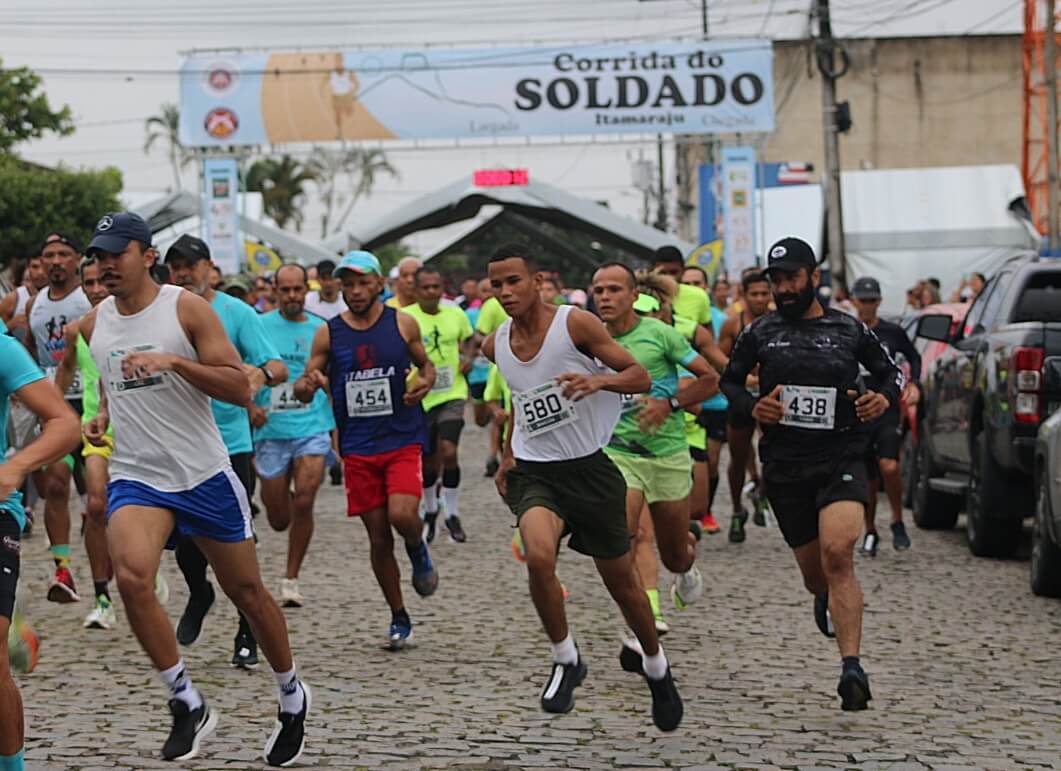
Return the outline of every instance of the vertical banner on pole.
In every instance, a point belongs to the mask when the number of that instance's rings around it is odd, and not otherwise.
[[[243,259],[244,248],[240,235],[238,201],[238,170],[235,158],[206,159],[203,166],[204,184],[204,209],[203,216],[205,239],[210,247],[213,260],[223,273],[235,273],[240,270]]]
[[[755,253],[755,217],[754,194],[756,175],[756,159],[754,147],[724,147],[722,151],[722,195],[724,251],[724,259],[727,271],[735,278],[743,270],[757,265],[757,257]]]

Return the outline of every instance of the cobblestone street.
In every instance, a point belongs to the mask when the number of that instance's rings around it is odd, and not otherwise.
[[[863,658],[876,697],[866,713],[842,713],[835,689],[840,670],[837,648],[818,633],[798,571],[777,530],[750,527],[747,543],[730,546],[724,533],[703,539],[700,563],[709,587],[703,600],[686,613],[666,612],[673,631],[664,640],[685,702],[685,722],[674,735],[662,735],[651,725],[649,691],[641,678],[621,672],[617,660],[621,622],[588,560],[564,549],[558,570],[570,593],[567,611],[590,672],[570,715],[546,716],[537,700],[549,667],[549,649],[527,594],[524,571],[510,553],[511,517],[482,473],[486,434],[472,426],[465,433],[462,515],[470,540],[462,546],[440,537],[432,550],[442,578],[437,595],[424,601],[410,590],[408,559],[400,553],[404,587],[418,645],[400,654],[381,650],[390,616],[370,570],[365,529],[346,517],[340,488],[325,485],[318,500],[317,530],[300,583],[308,606],[285,610],[300,671],[315,690],[304,768],[670,768],[1061,769],[1061,604],[1030,594],[1027,562],[975,559],[966,549],[964,532],[927,533],[911,528],[913,550],[896,554],[887,537],[876,560],[858,559],[857,569],[866,595]],[[114,769],[173,768],[157,758],[170,724],[163,689],[130,632],[117,597],[119,625],[112,631],[84,630],[92,586],[82,545],[75,546],[74,569],[83,602],[62,607],[45,602],[51,565],[40,515],[37,530],[24,544],[22,587],[33,623],[42,637],[41,664],[19,680],[27,712],[27,760],[29,769]],[[276,715],[275,687],[265,661],[255,674],[229,668],[236,612],[223,600],[208,617],[204,636],[183,654],[193,679],[222,714],[218,728],[189,769],[261,768],[261,751]],[[262,517],[260,557],[269,588],[278,591],[287,537],[268,530]],[[162,563],[173,592],[166,609],[175,623],[187,596],[171,555]],[[728,490],[724,482],[715,507],[723,526],[728,525]],[[887,503],[878,512],[884,534]],[[669,607],[669,579],[660,587]]]

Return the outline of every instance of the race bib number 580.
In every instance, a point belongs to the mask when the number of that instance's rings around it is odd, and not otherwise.
[[[558,383],[550,382],[513,396],[517,419],[527,438],[532,438],[544,434],[575,421],[577,417],[572,402],[563,395],[563,389]]]
[[[818,430],[830,430],[834,428],[835,421],[836,389],[831,387],[793,386],[782,387],[781,398],[784,412],[780,423],[789,426]]]

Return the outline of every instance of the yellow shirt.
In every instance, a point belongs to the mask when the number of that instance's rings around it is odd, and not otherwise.
[[[480,311],[476,325],[476,331],[485,336],[487,336],[492,333],[509,317],[500,303],[496,298],[491,297],[481,306]]]
[[[710,303],[706,291],[687,284],[679,284],[678,293],[672,302],[673,312],[677,315],[694,321],[699,324],[706,325],[710,323]]]
[[[404,306],[401,304],[397,295],[393,295],[393,296],[386,300],[384,304],[388,307],[396,309],[402,309],[410,306],[414,304],[414,302]]]

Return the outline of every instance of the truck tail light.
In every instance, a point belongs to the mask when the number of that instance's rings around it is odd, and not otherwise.
[[[1010,387],[1015,419],[1017,423],[1038,424],[1041,419],[1041,391],[1043,380],[1044,351],[1040,348],[1017,347],[1013,352],[1010,361]]]

